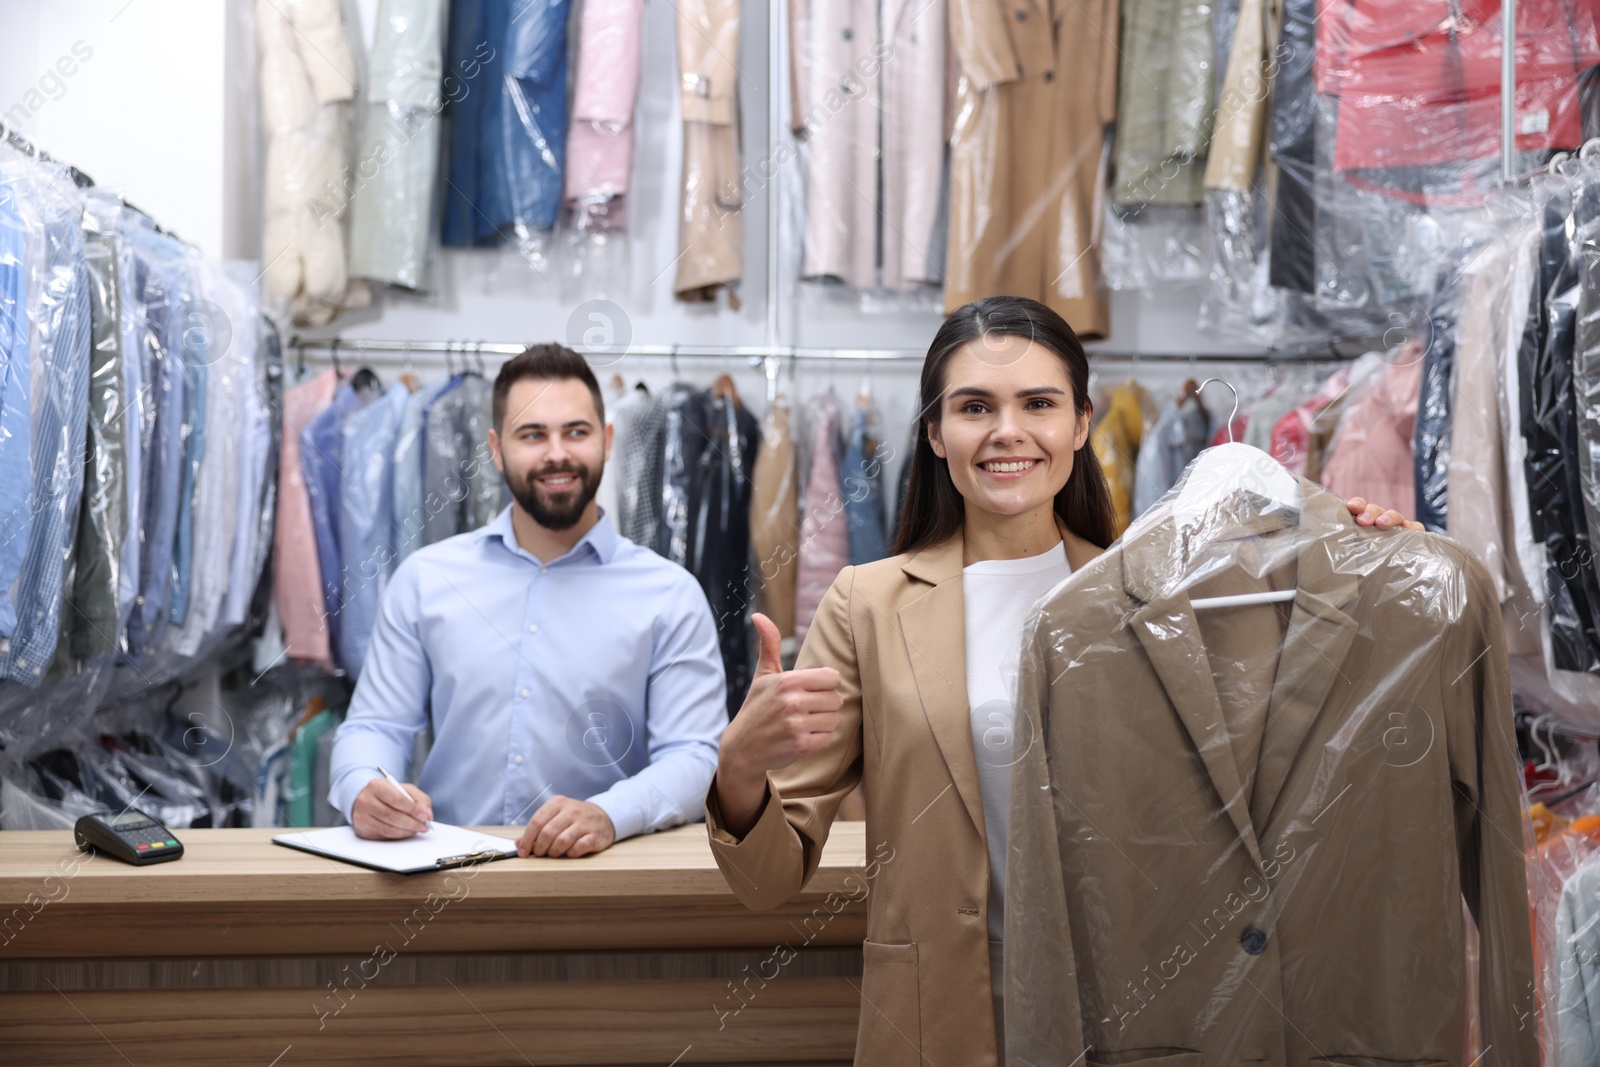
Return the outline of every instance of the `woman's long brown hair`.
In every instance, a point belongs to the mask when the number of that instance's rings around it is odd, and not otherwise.
[[[921,373],[919,415],[908,488],[893,549],[896,554],[917,551],[944,542],[962,528],[965,502],[953,483],[946,460],[935,455],[928,437],[928,427],[941,419],[947,364],[956,351],[973,341],[1002,336],[1024,337],[1046,348],[1062,361],[1071,383],[1075,413],[1082,415],[1088,411],[1088,357],[1068,322],[1046,305],[1024,297],[994,296],[964,305],[948,316],[933,339]],[[1055,498],[1053,510],[1073,533],[1104,549],[1114,538],[1114,512],[1109,489],[1088,439],[1075,453],[1072,474]]]

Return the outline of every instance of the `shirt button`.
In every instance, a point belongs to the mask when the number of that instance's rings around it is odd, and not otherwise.
[[[843,40],[850,41],[853,37],[853,31],[851,27],[846,27],[841,30]]]
[[[1043,76],[1044,82],[1053,82],[1053,71],[1046,71]]]
[[[528,632],[531,634],[535,634],[538,632],[538,628],[536,624],[530,624],[528,627]]]
[[[521,765],[523,762],[523,758],[519,753],[518,755],[514,755],[513,760],[514,764]]]
[[[1019,10],[1015,12],[1015,17],[1017,21],[1025,21],[1029,15],[1026,10]]]
[[[519,697],[526,699],[530,694],[530,690],[524,686],[519,692]]]
[[[1243,948],[1250,955],[1259,955],[1264,952],[1268,942],[1268,935],[1258,927],[1252,926],[1245,929],[1241,935],[1240,941]]]

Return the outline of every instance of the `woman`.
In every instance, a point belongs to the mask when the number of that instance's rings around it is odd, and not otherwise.
[[[814,871],[839,805],[860,781],[865,783],[869,895],[857,1063],[996,1065],[1005,845],[1009,792],[1011,697],[1025,615],[1035,600],[1111,543],[1112,511],[1109,494],[1091,447],[1087,356],[1066,321],[1042,304],[1019,297],[991,297],[966,305],[948,317],[930,346],[920,383],[923,420],[893,558],[842,570],[820,605],[794,671],[780,671],[777,627],[757,614],[762,660],[746,701],[723,735],[717,774],[708,796],[707,819],[713,850],[732,890],[752,909],[773,908],[800,892]],[[1404,518],[1356,499],[1349,502],[1359,524],[1398,527]]]

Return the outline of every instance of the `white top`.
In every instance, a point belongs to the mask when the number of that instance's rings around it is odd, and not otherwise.
[[[972,733],[984,813],[990,876],[988,928],[990,941],[1003,941],[1004,889],[1012,765],[1027,751],[1027,744],[1013,745],[1013,725],[1023,626],[1035,602],[1072,573],[1063,542],[1042,554],[1021,559],[981,561],[962,569],[965,623],[966,679]]]

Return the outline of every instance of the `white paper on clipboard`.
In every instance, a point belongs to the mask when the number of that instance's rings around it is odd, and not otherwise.
[[[402,840],[372,840],[358,837],[350,826],[308,830],[297,830],[273,836],[274,843],[376,870],[407,874],[444,869],[461,864],[463,857],[474,857],[473,862],[516,855],[515,841],[481,831],[435,822],[432,829]]]

